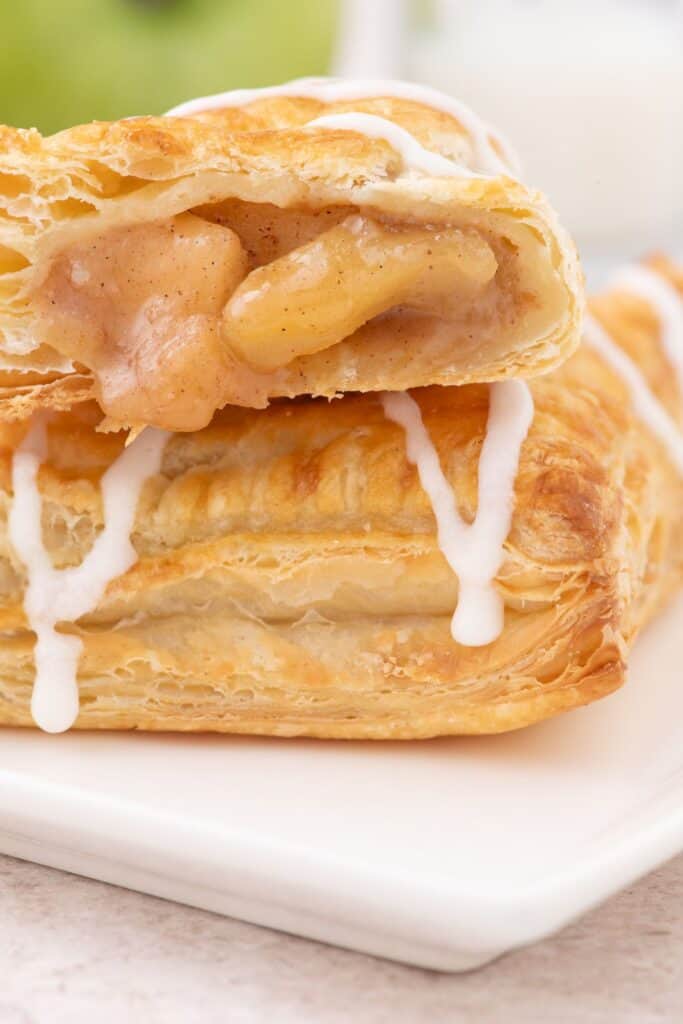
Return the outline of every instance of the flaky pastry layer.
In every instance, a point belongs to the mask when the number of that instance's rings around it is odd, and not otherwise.
[[[95,397],[112,426],[152,424],[178,430],[198,429],[226,402],[261,408],[272,398],[455,384],[538,374],[558,365],[577,345],[582,302],[580,276],[573,247],[543,196],[509,177],[426,176],[411,170],[390,143],[351,131],[305,127],[316,116],[353,111],[380,116],[404,128],[429,149],[477,170],[471,138],[455,118],[419,103],[387,98],[323,104],[312,99],[279,97],[188,118],[139,118],[77,127],[45,139],[36,132],[0,128],[0,418],[21,419],[40,407],[63,410]],[[433,261],[430,240],[439,249]]]
[[[354,738],[411,738],[514,729],[603,696],[623,683],[627,651],[639,629],[681,582],[680,478],[659,445],[633,416],[623,382],[585,345],[563,368],[531,383],[537,412],[521,458],[513,523],[496,585],[506,601],[505,628],[499,640],[484,648],[466,648],[453,642],[448,625],[457,599],[457,581],[437,547],[433,515],[414,468],[407,460],[403,432],[384,417],[378,396],[348,396],[332,402],[308,399],[278,402],[263,412],[227,408],[202,432],[173,437],[166,451],[162,475],[148,482],[140,502],[133,539],[141,561],[110,586],[96,611],[70,627],[85,641],[79,670],[80,728],[196,730]],[[87,405],[51,423],[49,459],[41,471],[45,542],[57,566],[78,564],[103,523],[98,479],[124,444],[122,436],[95,432],[100,411]],[[26,427],[5,425],[0,465],[0,721],[29,726],[33,639],[22,610],[23,572],[7,538],[11,453]],[[430,388],[413,391],[465,519],[475,514],[478,461],[488,410],[488,387],[476,385],[460,388]],[[593,308],[656,382],[667,367],[653,313],[616,293],[597,300]]]

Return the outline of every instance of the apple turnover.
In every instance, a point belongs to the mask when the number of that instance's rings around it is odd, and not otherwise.
[[[46,662],[33,712],[47,728],[62,728],[72,716],[80,728],[191,730],[346,738],[413,738],[515,729],[601,697],[622,684],[629,647],[638,631],[680,584],[683,559],[681,516],[683,453],[680,386],[681,280],[675,268],[661,261],[621,272],[608,291],[592,300],[585,345],[560,369],[532,380],[345,396],[332,403],[310,397],[275,402],[266,410],[227,407],[202,431],[169,435],[151,427],[125,448],[123,434],[97,432],[101,412],[95,403],[2,428],[0,554],[0,720],[5,724],[31,725],[31,698],[40,657]],[[76,673],[81,706],[73,705]]]
[[[415,85],[311,80],[259,92],[240,92],[196,101],[164,116],[83,125],[44,139],[36,132],[0,128],[0,419],[11,422],[40,409],[64,411],[93,398],[104,415],[103,429],[154,427],[179,432],[200,430],[226,403],[260,409],[277,397],[320,396],[501,380],[544,373],[566,359],[578,342],[583,300],[574,249],[544,198],[515,179],[515,167],[503,143],[463,106]]]

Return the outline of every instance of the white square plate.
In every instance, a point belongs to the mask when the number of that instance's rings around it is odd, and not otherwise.
[[[630,682],[621,692],[589,708],[521,732],[498,737],[384,744],[111,734],[50,736],[17,730],[0,731],[0,851],[302,935],[433,968],[456,970],[474,967],[511,948],[545,936],[683,848],[683,598],[645,633],[634,652]]]

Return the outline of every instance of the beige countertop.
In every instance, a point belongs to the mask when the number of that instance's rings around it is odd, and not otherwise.
[[[683,855],[552,938],[466,975],[443,975],[391,963],[311,942],[9,858],[0,857],[0,1024],[253,1024],[409,1024],[425,1021],[453,1024],[651,1024],[683,1021],[683,860]]]

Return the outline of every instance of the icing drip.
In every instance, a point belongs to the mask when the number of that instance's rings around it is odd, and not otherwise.
[[[664,445],[672,461],[683,474],[683,435],[677,424],[652,392],[638,367],[593,317],[589,313],[584,320],[584,339],[615,372],[620,375],[628,388],[636,415],[645,423]]]
[[[441,155],[425,149],[409,132],[385,118],[358,112],[351,112],[324,116],[307,123],[305,127],[354,131],[371,138],[384,139],[401,155],[406,166],[418,171],[436,176],[480,177],[467,168]]]
[[[10,540],[26,568],[28,579],[24,600],[24,608],[30,626],[36,634],[34,683],[31,709],[35,723],[47,732],[60,732],[70,728],[78,714],[78,691],[76,674],[82,643],[78,637],[57,633],[57,622],[73,622],[96,607],[111,580],[126,572],[138,558],[130,539],[139,496],[145,481],[159,471],[164,448],[170,435],[164,431],[147,427],[122,453],[101,479],[104,517],[104,527],[89,553],[77,567],[56,570],[43,543],[41,522],[42,500],[37,484],[38,469],[47,456],[47,426],[45,418],[37,417],[26,437],[14,454],[12,468],[14,498],[9,516]]]
[[[676,374],[680,398],[683,402],[683,301],[677,290],[659,274],[644,266],[636,264],[622,268],[614,274],[609,283],[613,288],[629,292],[642,298],[654,309],[659,320],[661,329],[660,340],[667,357]]]
[[[479,462],[477,512],[472,524],[465,523],[457,508],[454,493],[442,470],[436,449],[423,422],[420,407],[407,392],[386,393],[381,397],[385,416],[405,429],[408,460],[417,467],[421,484],[429,499],[436,519],[438,544],[459,582],[458,601],[451,624],[451,634],[456,641],[467,646],[482,646],[492,642],[502,633],[504,622],[504,602],[493,583],[504,557],[504,543],[510,529],[514,499],[514,488],[521,448],[533,420],[533,400],[528,386],[523,381],[511,380],[491,384],[487,428]]]
[[[255,89],[240,89],[190,100],[167,111],[167,116],[186,116],[207,110],[243,106],[260,99],[277,96],[308,97],[324,102],[349,101],[375,97],[389,97],[420,102],[453,116],[468,133],[472,142],[479,171],[493,175],[519,173],[519,162],[510,147],[465,104],[430,87],[394,80],[348,80],[329,78],[303,78],[277,86]],[[493,138],[503,154],[502,158],[492,143]]]

